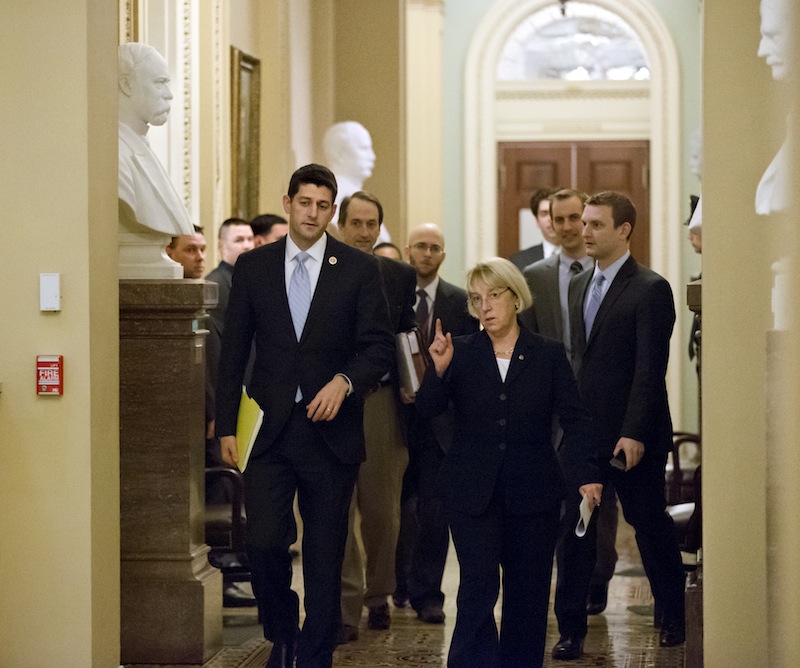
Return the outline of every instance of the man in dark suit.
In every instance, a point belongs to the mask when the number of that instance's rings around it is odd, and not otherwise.
[[[566,498],[556,551],[558,575],[555,597],[555,612],[558,620],[560,636],[567,638],[583,638],[586,634],[586,612],[597,614],[606,608],[608,582],[613,575],[617,558],[615,542],[618,519],[615,491],[611,483],[603,486],[603,501],[585,535],[579,539],[573,530],[578,520],[580,499],[574,491]],[[568,359],[572,359],[568,305],[568,292],[571,278],[594,265],[593,260],[587,255],[582,234],[583,229],[582,216],[587,195],[576,190],[562,189],[550,197],[552,225],[560,240],[561,252],[527,267],[523,273],[533,296],[533,306],[520,314],[520,320],[535,332],[564,343]],[[570,643],[572,654],[579,653],[581,643]],[[586,589],[588,575],[594,571],[588,597]],[[559,449],[561,437],[560,429],[556,429],[555,444]],[[573,655],[559,658],[578,658]]]
[[[558,248],[558,238],[553,230],[550,217],[549,198],[559,188],[542,188],[535,191],[530,200],[530,208],[543,239],[542,243],[517,251],[508,259],[522,271],[526,266],[543,259],[549,258]]]
[[[347,531],[348,510],[359,465],[364,460],[363,399],[393,365],[393,340],[377,260],[324,234],[335,211],[336,180],[328,168],[309,164],[295,171],[282,202],[291,228],[288,237],[240,256],[237,262],[227,311],[218,380],[216,428],[226,463],[237,464],[236,423],[243,377],[254,335],[256,340],[256,355],[249,392],[264,412],[263,422],[244,473],[248,539],[252,579],[266,638],[275,643],[267,667],[292,667],[296,650],[298,668],[330,667],[340,623],[341,567]],[[291,557],[288,549],[295,539],[293,500],[296,492],[303,525],[303,553],[306,621],[299,633],[299,599],[291,587]]]
[[[598,453],[603,479],[613,482],[626,519],[634,528],[642,559],[660,615],[660,646],[678,645],[684,641],[684,575],[672,520],[665,510],[664,480],[667,455],[671,447],[672,431],[665,378],[675,313],[671,288],[664,278],[637,263],[627,248],[636,220],[636,208],[626,196],[615,192],[603,192],[588,198],[583,214],[583,235],[588,254],[597,262],[595,268],[574,278],[569,290],[573,348],[573,364],[579,388],[593,419],[598,439]],[[582,638],[562,638],[552,654],[570,654],[570,643],[582,643]],[[625,472],[613,468],[608,460],[624,452]]]
[[[442,582],[449,542],[449,533],[438,492],[437,480],[440,468],[453,434],[453,410],[431,419],[418,417],[412,403],[407,408],[409,431],[409,466],[404,480],[400,538],[397,556],[397,588],[394,598],[395,605],[402,608],[410,602],[423,623],[444,623]],[[405,253],[412,267],[416,269],[417,296],[415,306],[416,318],[427,347],[433,340],[435,319],[440,319],[444,330],[456,336],[477,332],[478,323],[467,311],[467,292],[439,278],[438,271],[446,256],[444,238],[439,226],[426,222],[411,231]]]
[[[214,402],[221,343],[234,268],[238,258],[241,254],[254,248],[254,239],[252,229],[247,221],[237,218],[229,218],[222,222],[218,232],[218,249],[221,260],[218,266],[206,276],[206,280],[218,283],[218,303],[209,313],[208,326],[209,332],[206,342],[206,396],[208,425],[207,430],[207,437],[212,438],[214,430],[215,401]]]
[[[342,573],[342,632],[338,641],[345,642],[356,639],[363,606],[368,607],[368,628],[372,630],[387,630],[391,622],[387,598],[395,591],[395,554],[400,525],[400,501],[403,477],[408,463],[408,451],[402,422],[397,369],[393,364],[392,372],[385,375],[364,401],[364,428],[366,444],[366,461],[361,464],[351,505],[348,535]],[[377,197],[365,191],[357,191],[342,200],[339,208],[338,229],[345,244],[370,254],[379,235],[383,219],[383,208]],[[383,257],[378,257],[384,292],[388,302],[393,334],[408,331],[414,327],[415,271],[411,266]],[[356,536],[356,508],[361,512],[360,532],[366,560],[365,570]]]

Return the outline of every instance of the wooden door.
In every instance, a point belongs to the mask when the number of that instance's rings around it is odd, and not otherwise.
[[[600,141],[596,142],[519,142],[498,144],[498,163],[500,170],[498,201],[498,255],[507,257],[520,248],[520,211],[528,209],[531,195],[540,187],[574,188],[591,194],[604,190],[617,190],[629,196],[637,208],[637,224],[631,239],[631,253],[642,264],[649,265],[649,141]]]

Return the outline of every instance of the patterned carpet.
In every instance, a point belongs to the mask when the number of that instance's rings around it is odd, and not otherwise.
[[[570,662],[551,661],[549,651],[558,639],[555,617],[552,613],[552,600],[545,667],[553,668],[685,668],[684,647],[663,649],[658,646],[658,634],[652,625],[652,597],[648,582],[644,575],[631,529],[621,520],[617,544],[620,559],[609,592],[609,606],[603,614],[589,618],[589,629],[582,659]],[[392,609],[392,628],[388,631],[371,631],[366,628],[366,614],[363,619],[358,640],[339,647],[334,656],[334,667],[395,668],[445,667],[447,651],[456,616],[455,599],[458,583],[458,567],[455,555],[451,549],[444,583],[446,623],[440,626],[428,625],[418,621],[412,609]],[[203,668],[247,668],[264,665],[272,648],[261,636],[254,609],[225,609],[225,648]],[[301,567],[295,569],[295,588],[302,590]]]

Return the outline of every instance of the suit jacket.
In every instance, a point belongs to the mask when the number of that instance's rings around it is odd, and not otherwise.
[[[416,288],[416,273],[413,267],[401,262],[381,256],[377,256],[383,283],[383,287],[389,307],[392,331],[396,333],[408,331],[414,327],[414,305],[416,298],[415,292]]]
[[[425,352],[432,341],[435,333],[435,323],[437,318],[441,320],[443,331],[448,332],[454,337],[470,334],[479,331],[479,322],[469,314],[467,307],[467,295],[466,291],[440,278],[435,297],[431,323],[429,330],[429,339],[426,343]],[[454,414],[451,406],[447,411],[429,420],[418,419],[415,429],[421,429],[430,428],[440,448],[446,452],[449,448],[453,438],[454,424]]]
[[[224,322],[232,281],[234,267],[222,260],[219,265],[207,275],[205,280],[211,281],[218,284],[218,301],[216,307],[210,311],[207,323],[209,332],[206,341],[206,402],[207,418],[212,418],[215,413],[215,392]]]
[[[433,367],[429,368],[416,399],[417,409],[422,416],[432,416],[444,411],[451,399],[455,408],[455,435],[442,467],[443,501],[451,508],[474,515],[484,513],[497,489],[504,497],[506,507],[525,515],[550,509],[566,495],[564,475],[552,445],[552,423],[554,412],[559,415],[565,433],[563,462],[570,467],[570,478],[582,484],[598,480],[595,452],[590,432],[589,417],[581,401],[562,345],[531,332],[522,326],[505,382],[501,379],[490,338],[485,331],[453,339],[454,353],[451,363],[441,380]]]
[[[593,275],[592,271],[583,272],[571,280],[569,295],[573,364],[579,388],[593,418],[598,435],[599,457],[610,457],[619,438],[628,437],[643,442],[645,447],[665,451],[671,447],[672,427],[665,380],[669,350],[669,341],[675,321],[675,311],[671,288],[663,277],[637,263],[633,257],[629,257],[609,287],[597,314],[587,342],[583,314],[583,304]]]
[[[241,255],[237,261],[226,315],[217,386],[217,436],[234,435],[244,371],[250,351],[251,339],[256,336],[256,353],[252,380],[247,390],[264,411],[264,421],[252,457],[274,444],[294,408],[296,388],[299,384],[306,404],[338,373],[344,373],[353,384],[353,393],[345,399],[335,420],[312,423],[335,455],[344,463],[356,464],[364,460],[363,397],[394,365],[394,346],[388,310],[376,258],[328,236],[324,258],[304,329],[298,343],[294,330],[285,285],[285,239]]]
[[[520,320],[532,331],[555,340],[562,341],[564,336],[560,299],[559,280],[559,270],[560,256],[557,252],[548,258],[541,260],[525,268],[523,273],[533,298],[533,305],[520,314]]]
[[[520,250],[510,256],[509,260],[522,271],[527,266],[544,258],[544,252],[543,245],[541,243],[528,248]]]

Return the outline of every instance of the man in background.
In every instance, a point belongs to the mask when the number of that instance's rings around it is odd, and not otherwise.
[[[386,374],[366,397],[364,404],[364,431],[367,457],[360,467],[350,510],[349,527],[342,574],[342,629],[339,642],[356,640],[363,606],[368,608],[368,628],[372,630],[387,630],[392,625],[387,598],[395,591],[395,555],[400,525],[400,503],[403,478],[408,462],[408,451],[402,423],[397,368],[395,363],[390,374]],[[338,224],[342,239],[348,245],[371,255],[383,221],[383,208],[377,197],[365,191],[357,191],[341,201]],[[415,271],[408,265],[378,255],[383,291],[388,302],[393,335],[414,327]],[[356,510],[361,514],[360,530],[366,561],[364,566],[356,536]]]
[[[169,258],[183,266],[183,278],[198,279],[202,278],[205,268],[206,243],[202,227],[195,225],[193,234],[187,235],[174,236],[171,241],[166,247],[166,252]]]
[[[288,232],[288,224],[284,217],[273,214],[264,214],[256,216],[249,222],[253,232],[254,246],[255,248],[272,243],[285,236]]]
[[[213,417],[215,413],[215,392],[219,359],[225,319],[235,264],[241,254],[252,249],[254,245],[252,229],[247,221],[237,218],[228,218],[221,224],[218,234],[218,249],[221,260],[218,266],[207,275],[205,279],[218,284],[218,304],[209,314],[208,326],[209,332],[206,343],[207,390],[209,394],[209,419],[207,433],[209,437],[213,436],[214,428]]]
[[[438,492],[437,477],[453,434],[453,410],[429,420],[420,418],[411,403],[407,408],[409,456],[410,460],[403,484],[400,536],[397,553],[397,587],[393,597],[395,607],[404,607],[410,603],[422,622],[441,625],[445,620],[444,597],[441,586],[449,544],[449,532]],[[440,228],[432,223],[424,223],[411,230],[405,250],[406,257],[416,273],[415,321],[423,337],[425,352],[432,341],[437,318],[441,320],[443,330],[455,337],[477,331],[479,323],[467,312],[467,295],[464,290],[441,279],[437,272],[446,258],[444,237]]]
[[[558,238],[553,230],[550,216],[549,197],[559,188],[542,188],[535,191],[530,200],[530,208],[542,236],[542,242],[533,246],[516,252],[508,259],[522,271],[527,266],[539,260],[549,258],[558,248]]]

